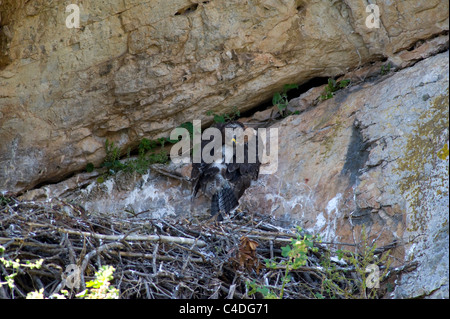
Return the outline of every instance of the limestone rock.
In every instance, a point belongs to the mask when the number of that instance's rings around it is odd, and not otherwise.
[[[89,163],[100,164],[105,156],[104,145],[106,139],[113,141],[126,153],[127,148],[136,146],[142,137],[155,138],[165,135],[175,126],[193,119],[211,120],[205,114],[207,110],[230,112],[236,105],[242,112],[268,99],[286,83],[302,83],[314,77],[336,76],[371,61],[385,57],[394,60],[396,53],[409,49],[417,42],[448,30],[448,3],[441,1],[416,1],[414,6],[395,2],[388,4],[380,3],[380,29],[368,29],[365,23],[368,14],[363,3],[298,0],[272,1],[217,0],[213,1],[183,0],[170,1],[150,0],[79,1],[80,15],[80,28],[66,28],[66,20],[71,13],[66,11],[67,1],[57,0],[49,2],[40,0],[23,1],[3,0],[0,8],[0,191],[17,193],[29,189],[40,183],[58,181],[82,169]]]
[[[448,252],[449,235],[448,231],[449,187],[448,183],[449,107],[449,59],[448,51],[393,74],[337,92],[334,98],[323,102],[297,116],[288,117],[275,126],[279,131],[279,155],[278,170],[274,174],[260,176],[257,182],[247,190],[240,203],[250,211],[264,213],[283,224],[297,224],[314,233],[320,233],[325,241],[340,243],[359,243],[363,225],[371,240],[376,240],[378,247],[397,242],[397,248],[392,250],[396,265],[415,260],[419,265],[416,271],[406,274],[399,281],[393,296],[400,298],[422,297],[449,298],[448,283],[449,279]]]
[[[98,170],[88,173],[81,173],[56,184],[52,184],[28,191],[19,197],[20,200],[46,201],[56,198],[79,205],[86,211],[93,214],[100,213],[118,216],[124,214],[137,214],[150,219],[155,219],[166,216],[193,217],[204,219],[209,217],[208,211],[210,203],[203,195],[192,201],[190,183],[187,177],[190,165],[171,164],[162,166],[155,164],[143,175],[133,172],[120,171],[113,176],[107,176]],[[178,174],[180,178],[172,178]],[[168,171],[170,176],[164,175]]]

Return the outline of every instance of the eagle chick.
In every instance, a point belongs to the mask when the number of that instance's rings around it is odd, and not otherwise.
[[[217,123],[211,126],[220,130],[222,138],[222,150],[221,155],[214,160],[209,162],[205,161],[203,156],[200,163],[193,163],[191,175],[191,179],[193,187],[193,194],[192,198],[194,199],[200,189],[211,201],[211,215],[214,216],[218,214],[217,219],[222,220],[224,214],[228,214],[238,206],[238,201],[245,191],[250,185],[252,180],[256,180],[258,177],[260,164],[258,156],[258,147],[257,138],[254,139],[254,143],[250,145],[248,137],[247,141],[240,135],[244,133],[245,126],[240,122],[236,121],[225,123]],[[204,147],[212,141],[212,137],[211,139],[202,140],[201,149],[203,155]],[[243,156],[238,156],[242,153],[237,153],[238,147],[243,147],[243,152]],[[230,129],[233,133],[231,137],[226,134],[226,129]],[[213,156],[214,147],[209,155]]]

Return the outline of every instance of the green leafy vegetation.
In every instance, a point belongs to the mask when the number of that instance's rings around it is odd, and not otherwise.
[[[5,266],[3,267],[12,269],[12,273],[5,275],[5,282],[0,282],[0,287],[5,284],[9,286],[10,289],[14,289],[14,279],[24,268],[35,269],[39,269],[42,265],[44,259],[40,259],[34,262],[28,261],[24,263],[17,259],[13,260],[3,257],[0,257],[0,262]],[[5,248],[0,245],[0,254],[3,255]]]
[[[298,89],[298,85],[296,84],[287,84],[283,86],[283,90],[280,92],[275,93],[272,99],[272,102],[273,106],[276,106],[281,116],[285,117],[291,115],[295,114],[299,114],[299,112],[298,111],[292,112],[287,109],[288,103],[289,102],[287,92],[292,89]]]
[[[350,84],[350,80],[349,79],[345,79],[340,81],[336,81],[336,80],[330,78],[329,80],[328,78],[328,84],[325,88],[324,92],[323,93],[320,97],[321,100],[325,100],[333,98],[335,92],[346,87]]]
[[[316,294],[316,297],[321,299],[326,298],[335,299],[339,298],[352,299],[375,299],[379,290],[378,283],[384,279],[389,271],[389,267],[392,261],[389,257],[390,251],[386,251],[380,256],[376,254],[376,244],[370,245],[366,233],[365,229],[363,229],[361,247],[357,252],[346,250],[336,250],[337,258],[341,263],[341,266],[332,261],[330,252],[324,255],[321,262],[323,268],[322,277],[322,285],[320,288],[320,292]],[[372,277],[379,282],[371,282]],[[379,271],[376,275],[372,270]],[[383,269],[383,273],[379,270]]]
[[[101,266],[99,270],[95,274],[94,280],[86,282],[87,289],[75,295],[76,298],[85,299],[119,299],[119,290],[111,285],[109,281],[113,280],[113,275],[115,268],[111,266]],[[41,290],[28,293],[26,299],[47,299],[44,295],[44,288],[39,289]],[[55,294],[51,295],[48,299],[65,299],[69,298],[69,292],[66,290],[61,290],[61,294]]]
[[[86,299],[119,299],[119,290],[112,286],[111,287],[110,281],[113,280],[113,275],[115,268],[111,266],[101,266],[99,270],[95,274],[95,279],[90,281],[86,282],[86,287],[89,288],[80,293],[76,295],[76,297]]]
[[[189,133],[191,139],[192,141],[194,129],[193,124],[192,122],[187,122],[183,123],[178,127],[186,129]],[[179,142],[177,141],[169,141],[173,143]]]
[[[302,228],[298,227],[297,239],[292,239],[291,245],[284,246],[281,250],[281,254],[283,258],[279,261],[275,260],[265,259],[266,267],[270,269],[284,269],[284,275],[282,278],[281,288],[278,294],[276,292],[265,286],[257,285],[255,281],[247,283],[251,289],[248,294],[251,295],[257,292],[261,293],[266,299],[281,299],[283,298],[285,286],[291,281],[290,272],[306,265],[308,259],[307,255],[309,251],[317,252],[318,248],[314,246],[314,237],[308,234],[300,235]],[[316,238],[316,240],[320,240],[320,238]]]
[[[395,172],[399,174],[403,178],[398,182],[399,190],[407,201],[411,211],[409,225],[407,229],[412,232],[416,231],[421,232],[427,228],[431,212],[431,208],[425,208],[424,203],[430,199],[425,200],[425,196],[424,189],[437,187],[428,183],[433,183],[434,178],[425,177],[424,174],[428,165],[435,167],[437,159],[446,159],[447,155],[448,147],[447,143],[443,146],[440,141],[442,137],[449,138],[443,133],[448,132],[449,122],[449,89],[447,88],[445,93],[437,96],[429,100],[430,108],[419,117],[418,124],[410,134],[405,135],[406,141],[406,147],[401,148],[403,153],[399,158]],[[445,185],[445,179],[448,179],[448,174],[441,174],[439,185]],[[439,196],[448,196],[448,188],[438,186],[442,192]]]
[[[90,164],[89,162],[86,166],[86,171],[89,173],[93,172],[95,167],[94,168],[94,164],[90,162]]]
[[[207,111],[206,115],[211,116],[213,116],[213,121],[216,123],[224,123],[236,120],[237,119],[240,117],[240,112],[236,106],[234,106],[231,114],[223,113],[225,114],[219,114],[212,111]]]
[[[105,149],[106,155],[105,160],[102,166],[108,169],[108,173],[112,175],[113,174],[125,168],[125,165],[121,162],[120,161],[120,150],[116,145],[115,147],[114,142],[109,142],[108,138],[105,142]]]
[[[283,275],[278,278],[275,284],[261,284],[255,280],[246,282],[249,296],[259,293],[266,299],[282,299],[285,295],[285,287],[293,281],[297,285],[304,285],[305,290],[310,292],[304,296],[307,298],[326,299],[374,299],[379,297],[380,289],[379,284],[387,277],[391,264],[390,251],[378,252],[375,244],[369,242],[363,226],[361,241],[356,251],[345,250],[341,249],[335,250],[321,249],[321,254],[318,253],[318,246],[321,242],[320,237],[306,234],[298,226],[297,238],[292,240],[291,244],[281,248],[281,256],[265,260],[267,269],[282,270]],[[313,271],[316,278],[320,278],[320,284],[312,286],[297,279],[293,280],[294,275],[298,276],[298,271]],[[315,267],[307,266],[312,264],[321,265]]]
[[[168,151],[164,148],[167,143],[174,144],[180,141],[178,140],[172,140],[166,137],[162,137],[154,140],[143,138],[140,142],[137,149],[137,157],[132,157],[130,148],[127,152],[126,158],[122,159],[120,149],[115,144],[107,139],[105,142],[105,149],[106,155],[101,167],[106,168],[106,172],[97,178],[97,183],[103,183],[106,177],[114,175],[120,171],[131,172],[136,172],[140,174],[144,174],[152,164],[167,164],[169,161],[169,156]],[[240,115],[239,111],[236,108],[232,115],[220,115],[214,114],[215,120],[219,121],[226,120],[226,121],[234,119]],[[192,140],[193,137],[193,122],[185,122],[178,127],[187,129]],[[88,163],[86,166],[86,172],[92,172],[95,168],[93,163]]]
[[[126,160],[120,160],[120,150],[114,143],[106,140],[105,145],[106,156],[102,166],[106,168],[107,172],[96,180],[100,183],[103,182],[107,176],[113,175],[120,171],[132,172],[136,172],[143,175],[148,169],[150,165],[156,163],[167,164],[169,161],[168,152],[163,148],[167,142],[174,143],[178,141],[172,141],[167,138],[160,138],[156,140],[150,140],[143,137],[138,147],[138,157],[132,158],[130,154],[130,150],[128,150]],[[90,162],[85,169],[89,172],[93,170],[93,166]]]
[[[392,66],[390,62],[381,66],[381,72],[380,70],[381,75],[385,75],[389,73],[391,70],[391,68]]]
[[[11,201],[11,199],[7,197],[0,195],[0,207],[3,206],[4,206],[10,203]]]

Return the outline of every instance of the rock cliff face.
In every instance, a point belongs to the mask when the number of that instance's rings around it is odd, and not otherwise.
[[[368,29],[364,23],[368,14],[361,3],[345,1],[171,1],[80,1],[80,29],[68,29],[65,25],[67,1],[24,1],[2,0],[0,5],[0,190],[14,193],[29,190],[21,198],[33,200],[60,198],[80,204],[87,210],[120,214],[126,210],[154,217],[190,214],[204,217],[207,205],[201,199],[191,206],[189,185],[151,170],[146,174],[120,174],[101,183],[95,182],[98,172],[77,174],[62,182],[31,190],[37,183],[58,181],[85,168],[87,162],[101,164],[105,155],[104,141],[108,138],[125,150],[136,145],[142,137],[153,138],[164,136],[175,126],[193,119],[201,119],[208,125],[207,111],[228,112],[235,106],[245,111],[268,99],[286,83],[303,83],[315,77],[330,77],[343,74],[352,80],[351,86],[337,92],[332,99],[316,102],[324,87],[314,88],[289,102],[289,107],[300,112],[272,124],[279,132],[279,167],[274,174],[261,176],[246,192],[240,203],[247,211],[265,214],[282,224],[297,224],[331,242],[359,242],[363,227],[378,246],[397,243],[392,252],[397,264],[415,260],[418,269],[400,277],[392,296],[398,298],[421,297],[448,298],[448,207],[449,134],[448,130],[449,92],[448,29],[448,3],[440,1],[417,1],[412,7],[402,3],[380,4],[380,29]],[[266,111],[255,114],[249,121],[268,118]],[[177,171],[188,177],[186,168],[177,167]],[[392,70],[381,69],[390,63]]]
[[[414,6],[397,3],[380,3],[380,28],[368,29],[365,22],[369,14],[362,3],[346,1],[341,2],[288,0],[243,1],[237,0],[192,1],[188,0],[165,1],[151,0],[78,1],[80,12],[80,28],[67,28],[66,21],[73,12],[66,12],[67,1],[59,0],[50,1],[36,0],[29,1],[3,0],[0,5],[0,191],[20,192],[42,182],[56,181],[84,168],[89,161],[99,165],[105,155],[103,146],[106,139],[112,140],[124,150],[137,144],[143,136],[153,138],[166,135],[171,128],[192,119],[205,119],[206,110],[228,112],[234,106],[246,110],[269,98],[286,83],[301,83],[318,76],[335,76],[374,60],[389,57],[397,66],[403,63],[401,52],[410,48],[418,41],[429,38],[448,29],[448,3],[440,1],[417,1]]]
[[[286,224],[297,223],[314,233],[320,233],[326,241],[351,243],[359,242],[363,225],[371,240],[376,240],[379,247],[396,241],[399,245],[392,252],[398,261],[415,260],[420,264],[417,274],[404,276],[401,287],[394,292],[397,297],[427,296],[436,292],[437,296],[448,296],[448,179],[449,100],[448,51],[388,77],[358,85],[337,93],[335,97],[300,115],[290,117],[278,124],[280,145],[278,171],[274,174],[261,176],[256,184],[248,190],[241,202],[250,211],[259,211],[278,218]]]
[[[320,234],[326,242],[352,244],[360,242],[363,230],[378,247],[395,244],[390,254],[395,258],[394,266],[414,261],[418,265],[416,270],[401,277],[392,296],[398,298],[423,297],[448,298],[448,246],[449,242],[448,223],[449,196],[448,192],[449,146],[448,115],[449,64],[448,51],[418,63],[412,67],[367,81],[338,92],[334,97],[304,111],[299,115],[290,116],[269,127],[278,129],[279,135],[278,169],[272,174],[262,175],[246,192],[240,201],[242,210],[268,215],[275,222],[286,226],[297,224],[315,234]],[[98,173],[86,173],[75,176],[64,182],[27,192],[22,199],[40,199],[63,198],[80,204],[87,210],[121,214],[125,211],[144,214],[151,218],[173,215],[207,218],[208,202],[201,199],[191,202],[189,183],[166,177],[153,169],[143,176],[133,174],[120,174],[101,183],[94,182]],[[298,104],[323,90],[315,88],[295,99],[290,104]],[[182,175],[190,176],[183,168],[172,165],[167,168]]]

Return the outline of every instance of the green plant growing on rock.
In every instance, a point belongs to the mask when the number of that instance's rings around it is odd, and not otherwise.
[[[158,163],[165,164],[169,162],[168,154],[164,147],[165,143],[169,142],[174,143],[178,141],[172,141],[167,138],[160,138],[156,140],[150,140],[146,138],[142,138],[138,147],[138,156],[132,159],[130,155],[130,149],[127,153],[127,158],[124,162],[120,160],[120,151],[118,147],[114,145],[114,142],[110,142],[106,139],[105,146],[106,156],[102,166],[107,169],[106,175],[100,176],[97,180],[99,183],[103,182],[106,176],[115,174],[120,171],[132,172],[136,172],[143,175],[148,169],[150,165]],[[93,167],[88,164],[86,168],[87,171],[92,171]]]
[[[240,117],[240,112],[237,107],[238,106],[234,106],[233,109],[232,113],[228,114],[229,113],[219,114],[218,114],[213,111],[207,111],[206,115],[211,116],[213,116],[213,119],[214,123],[224,123],[236,120],[237,119]]]
[[[193,137],[194,131],[193,123],[191,122],[187,122],[183,123],[178,127],[186,129],[189,133],[190,138],[192,141]],[[177,141],[170,141],[173,143],[179,142]]]
[[[150,165],[158,163],[162,164],[166,164],[169,160],[167,152],[164,148],[165,143],[169,141],[167,138],[161,138],[157,140],[151,140],[143,138],[140,143],[138,147],[138,155],[136,159],[130,159],[124,164],[126,165],[125,170],[131,172],[135,171],[143,175],[148,169]]]
[[[325,88],[324,92],[323,93],[320,97],[321,100],[325,100],[333,98],[335,92],[341,89],[346,87],[350,84],[350,80],[349,79],[345,79],[340,81],[337,81],[331,78],[328,79],[328,84]]]
[[[381,66],[381,70],[380,71],[381,75],[385,75],[389,73],[391,70],[391,68],[392,66],[390,62]]]
[[[276,106],[281,116],[285,117],[294,114],[298,114],[299,112],[298,111],[292,112],[287,109],[288,104],[289,100],[288,99],[287,92],[292,89],[298,89],[298,85],[296,84],[286,84],[285,86],[284,84],[282,91],[280,92],[275,93],[272,99],[272,102],[273,106]]]
[[[110,142],[106,138],[105,145],[105,149],[106,155],[105,160],[102,166],[108,169],[108,173],[110,174],[114,174],[121,170],[125,168],[125,165],[121,162],[120,161],[120,149],[116,146],[115,146],[114,142]]]

